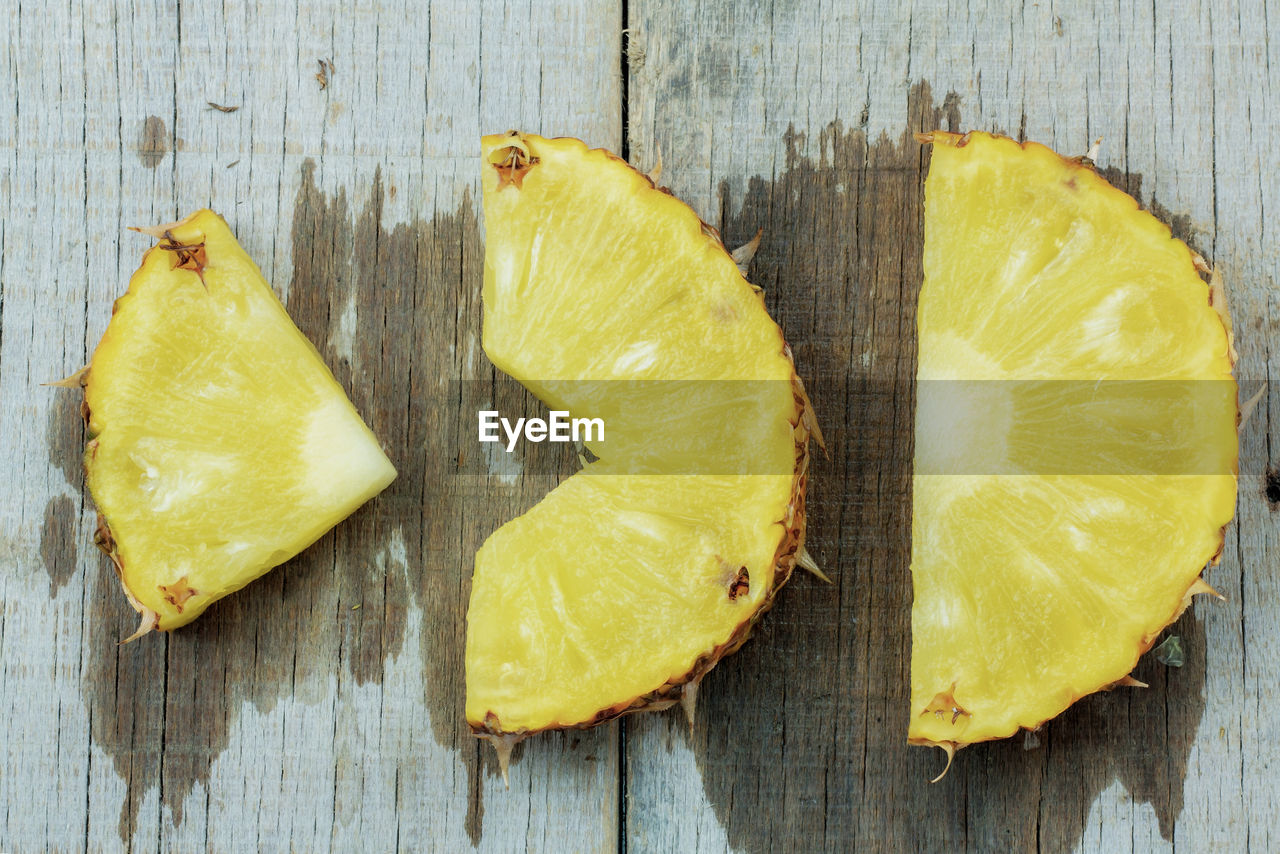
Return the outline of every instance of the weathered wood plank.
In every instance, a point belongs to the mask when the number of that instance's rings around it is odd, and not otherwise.
[[[1243,434],[1240,519],[1210,580],[1231,597],[1180,622],[1191,660],[1178,672],[1143,663],[1152,691],[1091,698],[1041,734],[1038,748],[1012,742],[965,751],[944,784],[925,786],[938,758],[904,746],[914,298],[919,281],[919,186],[927,160],[903,132],[936,124],[1008,130],[1076,152],[1103,135],[1102,165],[1222,268],[1233,289],[1245,392],[1274,369],[1276,206],[1278,25],[1263,4],[1096,4],[892,3],[629,4],[628,138],[622,138],[621,3],[382,2],[179,6],[147,0],[129,4],[9,4],[0,22],[0,471],[10,486],[0,523],[0,850],[613,849],[619,840],[639,850],[927,848],[1272,849],[1280,835],[1271,771],[1280,759],[1276,553],[1272,404],[1267,398]],[[732,241],[766,230],[753,273],[786,331],[832,443],[832,459],[815,461],[810,546],[837,585],[797,578],[749,645],[708,677],[694,734],[674,715],[644,716],[610,728],[533,740],[518,753],[509,794],[461,722],[463,615],[473,552],[498,523],[533,503],[553,480],[474,454],[471,417],[481,403],[536,407],[512,382],[493,373],[478,347],[481,248],[474,159],[477,134],[510,126],[582,137],[650,166],[662,150],[668,183]],[[116,648],[132,617],[90,540],[92,510],[80,487],[77,401],[34,385],[80,367],[146,243],[120,227],[166,220],[203,204],[222,211],[391,452],[402,475],[387,493],[305,554],[176,634]]]
[[[1081,153],[1097,135],[1105,138],[1099,163],[1222,268],[1233,288],[1245,389],[1271,373],[1275,266],[1262,251],[1276,231],[1264,214],[1274,203],[1277,156],[1262,135],[1277,127],[1276,23],[1258,4],[1032,4],[1010,13],[1005,3],[683,4],[656,0],[630,4],[629,144],[633,160],[646,165],[663,152],[666,181],[733,242],[766,231],[751,277],[766,289],[831,440],[832,460],[817,460],[811,488],[811,550],[837,580],[832,589],[798,578],[751,643],[704,682],[699,730],[689,739],[673,719],[631,720],[626,729],[627,838],[640,850],[894,847],[1085,850],[1242,849],[1278,835],[1274,793],[1262,774],[1277,762],[1274,608],[1279,600],[1270,507],[1260,498],[1273,429],[1266,409],[1250,422],[1243,437],[1239,524],[1228,530],[1228,551],[1208,579],[1231,593],[1229,603],[1198,607],[1175,627],[1191,648],[1190,662],[1178,672],[1145,660],[1138,673],[1153,689],[1089,698],[1045,730],[1034,750],[1013,741],[965,751],[943,784],[925,785],[941,760],[904,744],[908,649],[911,378],[914,367],[914,295],[919,284],[919,191],[926,157],[903,134],[931,126],[996,129]]]
[[[463,850],[553,849],[565,838],[587,851],[614,847],[618,824],[616,730],[539,740],[519,756],[509,794],[462,722],[462,642],[472,556],[490,530],[544,493],[546,478],[457,474],[457,459],[480,396],[524,400],[515,384],[495,379],[478,346],[481,253],[475,156],[478,134],[518,126],[546,133],[580,135],[617,148],[621,143],[619,6],[613,3],[346,3],[173,4],[9,3],[0,19],[0,198],[0,469],[11,488],[0,508],[3,607],[0,617],[0,850]],[[295,561],[214,608],[189,629],[116,648],[133,619],[102,558],[90,547],[91,509],[80,487],[78,400],[36,386],[84,364],[147,241],[122,227],[166,221],[205,204],[224,214],[383,441],[401,472],[390,490]],[[319,60],[332,61],[324,88],[316,77]]]

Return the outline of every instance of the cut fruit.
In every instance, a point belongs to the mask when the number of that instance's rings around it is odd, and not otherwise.
[[[1043,146],[975,132],[963,136],[939,132],[918,137],[934,145],[925,198],[924,284],[918,302],[918,395],[912,538],[913,586],[910,742],[947,750],[1040,726],[1086,694],[1123,683],[1142,654],[1205,586],[1198,575],[1220,552],[1236,496],[1237,414],[1232,343],[1221,294],[1198,275],[1204,263],[1132,199],[1095,174],[1088,160],[1063,158]]]
[[[714,232],[687,207],[616,157],[573,140],[513,133],[483,138],[486,232],[483,346],[494,364],[517,379],[554,409],[603,420],[606,436],[585,442],[597,459],[552,491],[535,508],[496,531],[477,554],[468,620],[466,713],[473,730],[502,747],[535,730],[590,726],[630,711],[663,707],[692,696],[700,677],[742,643],[802,554],[808,439],[813,429],[806,399],[781,332]]]
[[[85,452],[86,480],[100,514],[97,541],[113,561],[130,601],[143,617],[139,634],[154,628],[169,630],[190,622],[212,602],[240,588],[298,553],[384,488],[396,477],[394,468],[310,342],[298,329],[221,217],[204,209],[175,224],[144,230],[161,241],[144,255],[83,377],[89,438]]]

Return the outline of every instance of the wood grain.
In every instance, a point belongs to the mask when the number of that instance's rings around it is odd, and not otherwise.
[[[1003,130],[1080,154],[1102,135],[1101,166],[1222,269],[1231,290],[1246,395],[1275,369],[1278,220],[1280,16],[1263,2],[1033,4],[791,0],[754,3],[579,0],[569,3],[378,0],[229,4],[23,2],[0,10],[0,478],[9,486],[0,510],[0,851],[769,850],[1273,850],[1280,842],[1273,769],[1280,766],[1280,629],[1274,405],[1265,397],[1243,433],[1239,507],[1222,562],[1208,578],[1230,601],[1198,606],[1177,625],[1189,658],[1178,671],[1145,659],[1137,672],[1152,688],[1088,698],[1038,736],[965,750],[944,782],[927,786],[941,758],[905,745],[914,301],[919,282],[920,188],[928,160],[907,132],[935,126]],[[512,128],[582,137],[648,168],[662,155],[665,181],[733,243],[765,230],[752,274],[786,333],[831,444],[831,458],[817,458],[810,492],[810,549],[836,584],[796,577],[748,645],[706,678],[693,734],[676,714],[642,716],[593,731],[533,739],[518,749],[509,793],[462,723],[461,653],[472,557],[485,536],[547,491],[555,461],[485,457],[470,436],[480,404],[535,411],[538,405],[487,362],[479,346],[482,233],[474,161],[479,133]],[[37,387],[85,364],[147,242],[122,227],[170,220],[203,205],[222,212],[387,448],[401,473],[393,487],[297,559],[215,607],[188,629],[117,648],[133,616],[91,541],[92,515],[77,457],[83,441],[75,395]]]
[[[524,398],[515,383],[496,379],[479,349],[480,240],[475,156],[479,134],[518,125],[549,134],[577,133],[620,147],[619,7],[601,4],[365,4],[30,4],[5,8],[0,104],[3,200],[0,460],[12,491],[4,502],[0,698],[0,850],[437,850],[550,848],[566,837],[587,850],[613,847],[618,834],[617,735],[609,729],[529,745],[510,793],[462,722],[461,648],[472,555],[497,522],[524,509],[549,487],[537,478],[457,475],[460,436],[471,437],[477,394]],[[381,439],[401,472],[392,488],[291,563],[217,606],[189,630],[117,647],[133,618],[107,566],[91,547],[91,510],[81,488],[76,396],[37,387],[84,364],[147,241],[122,228],[165,221],[205,204],[223,213]],[[324,89],[314,77],[319,59],[332,62]],[[234,114],[209,109],[207,101],[240,106]]]

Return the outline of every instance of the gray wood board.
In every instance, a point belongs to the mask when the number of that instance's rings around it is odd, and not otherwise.
[[[462,721],[462,644],[472,556],[494,526],[532,504],[549,486],[544,479],[457,472],[461,437],[471,437],[479,396],[518,408],[525,396],[515,383],[495,375],[479,348],[478,135],[514,125],[621,145],[620,8],[613,4],[332,3],[5,5],[0,46],[0,181],[3,203],[0,459],[11,490],[3,503],[3,668],[0,683],[0,850],[466,850],[554,849],[565,838],[589,850],[613,847],[618,836],[618,736],[614,729],[541,740],[526,749],[510,793]],[[118,647],[134,619],[108,567],[91,545],[92,509],[82,489],[77,395],[37,387],[84,364],[149,240],[123,228],[169,221],[203,205],[223,213],[385,445],[401,473],[392,488],[287,566],[225,601],[188,629]],[[320,60],[333,63],[321,87]]]
[[[1003,130],[1080,154],[1101,135],[1100,166],[1222,269],[1232,292],[1244,391],[1268,378],[1273,356],[1277,185],[1277,16],[1263,4],[1076,4],[708,3],[368,3],[11,4],[0,19],[0,470],[11,489],[0,510],[0,850],[771,850],[1271,849],[1280,843],[1273,770],[1280,759],[1276,553],[1265,481],[1273,432],[1268,398],[1243,432],[1239,512],[1221,564],[1208,575],[1229,601],[1199,604],[1177,624],[1189,661],[1177,671],[1145,659],[1137,672],[1152,688],[1090,697],[1047,727],[1032,750],[1021,739],[964,750],[946,780],[929,787],[941,756],[905,745],[914,301],[919,282],[920,187],[928,159],[907,132],[936,126]],[[662,152],[665,182],[733,243],[765,229],[752,274],[786,333],[829,438],[831,458],[817,457],[810,493],[810,548],[836,584],[796,577],[750,643],[705,679],[694,733],[674,714],[640,716],[589,732],[537,738],[518,749],[509,792],[462,722],[461,654],[472,554],[492,529],[538,499],[554,480],[477,453],[470,420],[481,403],[534,411],[538,405],[488,364],[478,344],[481,241],[476,136],[510,127],[578,136],[650,167]],[[107,563],[92,547],[93,508],[82,488],[77,395],[37,387],[84,364],[148,241],[121,229],[173,219],[204,205],[224,214],[400,467],[394,487],[311,549],[178,632],[116,647],[134,621]]]
[[[736,243],[765,230],[751,278],[765,288],[830,438],[832,458],[815,460],[810,495],[810,551],[837,579],[834,590],[801,578],[787,589],[755,640],[704,682],[700,728],[690,741],[668,719],[629,720],[625,729],[629,836],[663,848],[817,849],[1028,850],[1263,850],[1280,832],[1267,773],[1277,762],[1274,670],[1266,662],[1275,649],[1276,559],[1263,480],[1273,431],[1265,402],[1243,434],[1239,512],[1221,565],[1208,574],[1230,601],[1198,604],[1173,628],[1190,650],[1187,665],[1174,671],[1147,657],[1135,672],[1151,689],[1094,695],[1042,730],[1036,747],[1020,738],[963,751],[945,781],[929,786],[942,757],[906,745],[909,639],[910,459],[914,300],[920,281],[921,187],[928,156],[908,136],[914,130],[980,128],[1031,138],[1079,155],[1102,136],[1099,165],[1217,265],[1230,284],[1245,395],[1270,375],[1276,266],[1262,248],[1274,244],[1276,154],[1262,141],[1280,117],[1270,64],[1275,23],[1261,6],[1242,9],[1226,4],[1023,4],[840,3],[689,4],[641,1],[630,6],[629,142],[632,158],[646,163],[662,153],[669,185]],[[671,774],[681,762],[699,768],[700,776]]]

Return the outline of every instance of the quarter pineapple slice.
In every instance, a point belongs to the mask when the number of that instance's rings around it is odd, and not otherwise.
[[[963,136],[937,132],[920,136],[934,146],[926,188],[924,283],[918,302],[918,396],[912,539],[913,584],[910,742],[948,750],[1040,725],[1086,694],[1126,681],[1139,656],[1207,585],[1198,577],[1208,561],[1217,561],[1236,498],[1237,412],[1231,335],[1220,286],[1202,281],[1204,262],[1129,197],[1095,174],[1087,160],[1062,158],[1045,147],[975,132]]]
[[[190,622],[211,604],[297,554],[392,482],[396,471],[310,342],[303,336],[221,217],[204,209],[175,224],[146,230],[160,241],[146,253],[82,377],[89,437],[84,456],[88,486],[100,513],[97,542],[111,557],[129,600],[143,617],[137,636],[152,629],[169,630]]]
[[[586,442],[595,458],[527,513],[498,529],[478,551],[468,616],[466,716],[474,732],[495,742],[504,763],[514,741],[539,730],[590,726],[626,713],[685,701],[689,713],[699,680],[725,655],[738,648],[803,554],[805,485],[812,420],[783,335],[716,235],[687,207],[616,157],[578,141],[513,133],[482,138],[486,232],[483,346],[492,361],[554,408],[604,421],[604,437]]]

